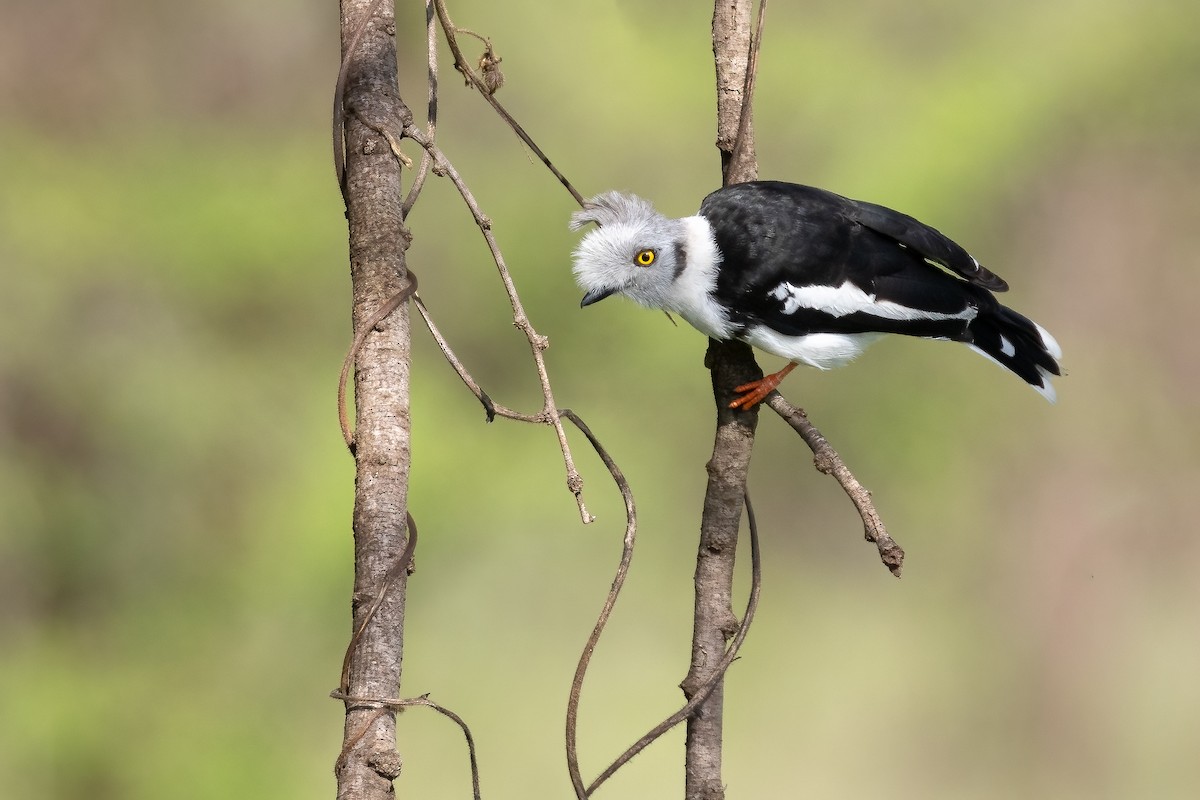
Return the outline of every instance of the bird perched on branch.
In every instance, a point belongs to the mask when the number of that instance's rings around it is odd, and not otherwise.
[[[998,302],[992,293],[1008,290],[1008,285],[950,239],[914,218],[879,205],[852,200],[824,190],[790,183],[764,181],[735,184],[705,197],[696,216],[669,219],[640,197],[617,192],[600,193],[571,217],[572,231],[596,222],[574,251],[574,275],[585,292],[581,307],[618,293],[645,306],[677,314],[714,340],[738,339],[790,361],[781,371],[736,389],[740,394],[730,407],[747,409],[764,399],[799,362],[823,369],[844,365],[884,333],[962,342],[1019,376],[1052,403],[1056,396],[1049,377],[1060,374],[1060,346],[1043,327]]]

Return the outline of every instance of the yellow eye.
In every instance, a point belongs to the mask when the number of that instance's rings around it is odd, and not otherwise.
[[[637,266],[647,267],[653,264],[656,259],[656,251],[651,249],[640,250],[635,257],[634,262]]]

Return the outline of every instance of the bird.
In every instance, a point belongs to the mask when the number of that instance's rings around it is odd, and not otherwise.
[[[679,315],[697,330],[716,340],[738,339],[789,362],[779,371],[738,387],[730,408],[747,410],[764,400],[799,363],[825,370],[845,365],[881,336],[892,334],[961,342],[1020,377],[1053,404],[1057,396],[1050,377],[1061,375],[1061,347],[1045,328],[999,302],[993,293],[1007,291],[1009,285],[943,233],[905,214],[877,204],[850,199],[823,189],[781,181],[751,181],[720,188],[704,198],[696,215],[672,219],[635,194],[611,191],[594,196],[570,217],[569,229],[576,232],[594,222],[573,251],[573,275],[584,293],[581,308],[618,294],[643,306]]]

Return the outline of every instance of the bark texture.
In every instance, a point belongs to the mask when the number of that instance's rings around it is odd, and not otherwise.
[[[713,22],[713,45],[716,74],[717,118],[717,145],[721,159],[723,185],[756,180],[758,169],[750,104],[751,99],[747,94],[747,73],[750,65],[752,0],[715,0]],[[744,114],[745,118],[744,132],[738,142]]]
[[[757,407],[747,412],[728,409],[734,387],[763,377],[747,344],[710,341],[706,361],[711,371],[717,410],[717,423],[713,454],[707,465],[708,477],[695,575],[695,600],[692,656],[689,674],[681,686],[688,700],[712,677],[740,623],[732,608],[732,588],[739,528],[743,511],[746,480],[758,418]],[[685,796],[689,800],[712,800],[725,797],[721,773],[723,710],[723,680],[687,720]]]
[[[734,387],[763,377],[750,348],[742,342],[710,340],[705,363],[711,371],[717,414],[713,455],[707,466],[708,476],[695,575],[695,612],[691,668],[681,687],[689,700],[713,674],[739,624],[731,604],[737,540],[759,407],[743,412],[727,408],[734,395]],[[756,159],[747,88],[751,35],[751,2],[747,0],[716,0],[713,21],[713,41],[717,90],[717,143],[721,156],[723,185],[752,180],[758,175]],[[686,740],[685,797],[689,800],[718,800],[725,796],[721,773],[723,710],[723,685],[718,685],[688,720]]]
[[[354,326],[357,331],[380,306],[408,284],[405,259],[408,236],[401,215],[400,165],[384,137],[361,120],[392,118],[402,106],[397,92],[393,5],[382,3],[357,47],[348,70],[345,95],[346,191]],[[410,344],[408,306],[403,303],[367,337],[355,364],[356,431],[355,436],[356,482],[353,518],[355,573],[352,613],[355,632],[366,622],[368,608],[383,589],[386,577],[405,547],[410,433],[409,404]],[[396,746],[394,713],[348,703],[345,722],[345,746],[336,766],[338,800],[360,800],[393,798],[392,782],[402,767]],[[402,568],[363,632],[349,660],[347,695],[383,699],[398,697],[402,663],[406,573]],[[372,7],[372,0],[341,0],[342,53]]]

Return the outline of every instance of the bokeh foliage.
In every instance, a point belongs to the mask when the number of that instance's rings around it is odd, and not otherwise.
[[[767,563],[760,619],[728,681],[727,777],[732,797],[1193,797],[1200,789],[1200,647],[1194,494],[1200,478],[1200,368],[1193,330],[1200,220],[1200,6],[1186,0],[980,4],[866,1],[771,5],[755,117],[763,176],[803,181],[905,209],[953,235],[1012,284],[1011,302],[1049,327],[1064,345],[1068,371],[1055,408],[965,349],[910,340],[882,343],[845,371],[796,373],[787,386],[868,485],[910,560],[898,584],[875,561],[849,505],[786,428],[765,414],[752,478]],[[330,699],[349,629],[351,462],[339,443],[333,383],[349,333],[344,221],[330,165],[327,114],[337,59],[336,9],[329,3],[91,4],[8,7],[0,37],[0,255],[7,285],[0,295],[0,785],[13,797],[329,797],[342,709]],[[580,527],[549,431],[492,423],[419,333],[414,382],[414,509],[423,533],[411,594],[405,693],[431,692],[475,726],[488,798],[566,796],[560,732],[568,678],[619,556],[621,507],[598,462],[577,443],[596,525]],[[587,774],[672,709],[687,665],[691,565],[712,422],[700,335],[616,301],[580,312],[569,269],[571,201],[443,61],[440,140],[489,213],[534,323],[547,336],[558,401],[585,416],[630,476],[642,516],[640,552],[584,697],[581,749]],[[456,22],[492,37],[509,81],[501,97],[583,192],[629,188],[682,216],[716,183],[708,9],[697,3],[480,3],[453,3]],[[537,384],[483,245],[448,185],[435,180],[410,219],[422,295],[486,390],[512,407],[536,408]],[[466,756],[457,731],[417,709],[402,718],[403,794],[467,796]],[[603,791],[615,796],[669,796],[682,783],[679,741],[659,743]],[[401,91],[417,111],[424,107],[421,7],[400,8]]]

